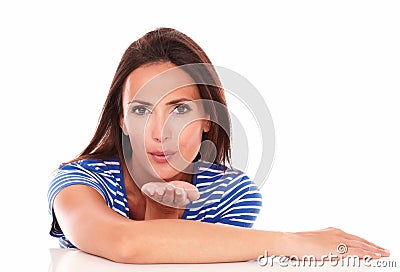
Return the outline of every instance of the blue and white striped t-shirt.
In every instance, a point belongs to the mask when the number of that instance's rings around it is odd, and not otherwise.
[[[221,165],[210,164],[200,160],[194,163],[194,172],[193,183],[199,191],[200,195],[199,199],[188,204],[181,219],[200,221],[211,223],[218,223],[242,227],[251,227],[260,211],[262,203],[261,195],[256,185],[242,171],[228,168],[224,171]],[[75,247],[64,234],[58,224],[52,207],[55,196],[62,189],[71,185],[81,184],[89,186],[97,190],[103,197],[110,208],[124,217],[129,218],[130,211],[128,205],[127,197],[123,180],[123,174],[121,165],[118,159],[113,159],[109,160],[83,160],[67,164],[58,169],[51,181],[49,185],[48,194],[49,213],[52,215],[52,222],[50,235],[58,238],[61,247]]]

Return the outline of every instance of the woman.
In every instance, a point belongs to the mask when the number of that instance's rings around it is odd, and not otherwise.
[[[388,256],[388,251],[363,239],[334,228],[311,232],[289,233],[256,230],[250,229],[261,207],[261,196],[255,184],[242,172],[226,166],[230,161],[229,117],[223,92],[217,75],[204,51],[191,38],[173,29],[161,28],[150,32],[131,44],[124,54],[115,74],[97,129],[90,143],[76,159],[62,165],[51,182],[48,193],[49,207],[53,222],[50,234],[58,238],[62,247],[76,247],[86,252],[118,262],[129,263],[198,263],[243,261],[255,259],[267,250],[270,255],[300,256],[311,254],[318,258],[331,252],[335,253],[338,244],[343,243],[347,245],[349,254],[377,257]]]

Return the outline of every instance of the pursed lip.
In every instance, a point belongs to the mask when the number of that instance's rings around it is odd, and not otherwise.
[[[151,155],[162,156],[168,156],[172,155],[176,153],[176,151],[168,150],[153,150],[155,151],[151,151],[147,153]]]
[[[163,164],[167,163],[172,156],[176,153],[177,153],[176,151],[168,150],[155,150],[147,153],[152,157],[152,159],[154,162]]]

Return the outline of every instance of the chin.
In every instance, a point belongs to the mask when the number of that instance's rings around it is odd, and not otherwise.
[[[185,161],[180,160],[175,158],[167,162],[158,162],[154,160],[150,157],[149,160],[151,164],[153,170],[152,170],[155,176],[165,181],[179,180],[179,179],[184,172],[183,171],[191,164],[189,164]]]
[[[158,178],[166,182],[171,182],[169,181],[177,180],[176,175],[178,174],[176,173],[173,174],[169,173],[157,173],[157,178]]]
[[[169,180],[173,178],[175,176],[181,172],[178,171],[168,164],[163,164],[161,165],[157,164],[153,164],[152,167],[156,177],[165,180]]]

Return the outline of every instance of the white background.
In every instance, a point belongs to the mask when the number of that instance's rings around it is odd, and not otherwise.
[[[276,131],[276,154],[271,174],[263,187],[264,207],[255,227],[260,229],[294,231],[311,230],[334,226],[366,238],[399,253],[399,196],[396,184],[400,182],[400,4],[396,1],[270,1],[262,5],[260,1],[202,1],[195,3],[184,1],[135,2],[131,1],[9,1],[0,3],[1,135],[2,195],[1,200],[1,251],[5,260],[17,262],[21,265],[48,265],[48,248],[58,246],[48,235],[50,219],[47,213],[46,192],[50,174],[60,163],[71,159],[85,147],[93,134],[101,108],[119,61],[127,46],[146,32],[162,26],[173,27],[192,37],[207,53],[214,64],[232,69],[250,80],[262,94],[272,115]],[[257,135],[250,133],[252,139],[257,142]]]

